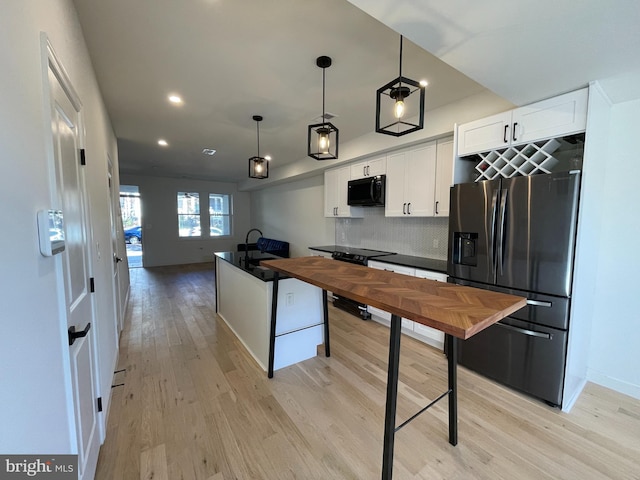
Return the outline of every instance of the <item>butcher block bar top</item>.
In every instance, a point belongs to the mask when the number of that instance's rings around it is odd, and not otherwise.
[[[466,339],[518,310],[526,305],[526,298],[464,286],[433,281],[315,256],[305,257],[261,261],[261,265],[270,269],[314,285],[359,302],[379,308],[392,314],[409,319],[462,339]]]

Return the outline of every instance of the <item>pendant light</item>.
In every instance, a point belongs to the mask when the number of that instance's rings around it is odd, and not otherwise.
[[[318,160],[338,159],[338,141],[339,131],[334,125],[326,121],[325,110],[325,69],[331,66],[332,62],[331,58],[327,56],[319,56],[316,61],[316,65],[321,68],[323,73],[322,102],[322,123],[309,125],[308,128],[308,156]]]
[[[426,84],[422,84],[402,76],[403,35],[400,39],[400,51],[399,76],[395,79],[377,90],[376,113],[376,132],[398,137],[422,129],[424,122],[424,108],[425,88]],[[413,118],[418,116],[418,123],[408,122],[407,117]],[[419,90],[419,95],[414,94]]]
[[[249,178],[263,179],[268,178],[268,174],[269,164],[268,160],[264,157],[260,157],[259,129],[259,122],[263,120],[263,117],[258,115],[254,115],[252,120],[256,121],[257,131],[257,143],[258,151],[257,156],[249,158]]]

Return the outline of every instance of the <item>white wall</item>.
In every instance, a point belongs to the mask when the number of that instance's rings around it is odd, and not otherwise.
[[[75,449],[72,402],[69,392],[70,378],[66,321],[57,293],[62,287],[60,257],[43,257],[39,252],[36,218],[36,211],[53,207],[54,196],[49,176],[53,174],[50,124],[44,94],[48,88],[42,62],[41,31],[46,33],[82,102],[85,121],[88,164],[85,168],[91,217],[91,269],[97,285],[95,331],[100,343],[98,353],[101,370],[99,388],[105,402],[109,399],[113,367],[117,355],[114,296],[107,177],[107,153],[111,156],[117,172],[117,155],[114,136],[104,108],[74,9],[70,0],[24,0],[3,2],[0,18],[0,62],[3,72],[0,76],[0,150],[2,173],[0,193],[0,221],[10,235],[3,235],[1,248],[0,303],[0,423],[0,453],[73,453]]]
[[[260,229],[266,237],[290,242],[290,255],[293,257],[309,255],[308,246],[334,245],[335,235],[335,219],[324,217],[324,175],[320,174],[307,179],[296,181],[251,193],[252,225]]]
[[[640,98],[627,102],[613,105],[610,114],[610,127],[609,150],[606,158],[601,158],[599,168],[604,172],[601,179],[602,184],[600,229],[599,233],[601,247],[598,258],[593,259],[598,265],[593,312],[593,321],[588,376],[589,380],[628,394],[640,399],[640,312],[638,308],[640,257],[636,242],[640,235],[640,189],[637,182],[640,177],[640,163],[637,152],[637,127],[640,116]]]
[[[167,265],[213,262],[213,253],[217,251],[235,251],[238,243],[244,242],[246,233],[250,228],[250,195],[246,192],[239,192],[233,183],[216,182],[159,177],[150,177],[130,175],[121,175],[121,184],[138,185],[141,199],[143,239],[143,266],[148,267]],[[177,216],[177,192],[199,192],[201,212],[207,212],[209,193],[231,194],[233,203],[232,236],[217,238],[182,238],[178,237]]]

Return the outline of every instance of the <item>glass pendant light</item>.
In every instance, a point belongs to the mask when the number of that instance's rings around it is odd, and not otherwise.
[[[258,115],[254,115],[252,120],[256,121],[257,131],[257,146],[258,150],[257,156],[249,158],[249,178],[263,179],[268,178],[269,163],[266,157],[261,157],[260,154],[259,129],[259,122],[263,120],[263,117]]]
[[[401,136],[422,129],[424,122],[424,109],[425,85],[408,78],[402,76],[403,37],[400,36],[400,45],[399,77],[377,90],[376,109],[376,132],[394,136]],[[418,122],[413,124],[406,117],[417,117]],[[414,95],[418,90],[420,95]]]
[[[322,89],[323,93],[322,106],[322,123],[309,125],[308,128],[308,156],[318,160],[328,160],[338,158],[338,139],[339,131],[334,125],[326,121],[325,104],[325,71],[332,63],[331,58],[326,56],[317,57],[316,65],[322,69],[323,73],[323,85]]]

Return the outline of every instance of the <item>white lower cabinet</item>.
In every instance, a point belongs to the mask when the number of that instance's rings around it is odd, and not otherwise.
[[[402,317],[402,332],[441,350],[444,348],[444,336],[443,332]],[[447,274],[437,272],[396,265],[377,261],[370,261],[367,267],[384,270],[430,280],[447,282]],[[391,314],[387,312],[368,305],[368,312],[372,315],[372,319],[388,326],[391,320]]]
[[[444,333],[438,330],[418,323],[414,323],[414,332],[419,338],[433,346],[439,349],[443,349],[444,345]],[[416,277],[431,280],[445,282],[447,281],[447,274],[425,270],[416,269],[415,274]]]
[[[332,253],[317,250],[309,249],[309,252],[310,256],[318,256],[330,259],[332,259]],[[331,291],[327,291],[328,299],[329,303],[333,303],[333,295]]]
[[[384,270],[411,276],[415,276],[415,268],[395,265],[387,263],[374,261],[369,261],[367,267]],[[368,306],[367,308],[369,313],[376,318],[373,318],[378,321],[383,320],[380,323],[390,324],[391,314],[387,312],[374,307]],[[403,329],[408,329],[415,323],[404,318],[403,317],[402,322]]]

